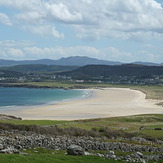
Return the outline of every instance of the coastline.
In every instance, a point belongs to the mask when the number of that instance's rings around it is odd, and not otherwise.
[[[29,108],[19,109],[12,111],[6,111],[1,113],[5,114],[9,114],[20,117],[23,119],[25,119],[32,120],[30,119],[37,120],[39,119],[44,120],[76,120],[83,119],[98,118],[102,118],[133,115],[144,114],[163,114],[163,109],[161,106],[155,105],[156,101],[152,100],[146,99],[146,95],[142,91],[129,89],[130,88],[102,88],[100,89],[83,89],[91,91],[91,95],[90,95],[86,98],[60,102],[57,103],[44,106],[38,106]]]

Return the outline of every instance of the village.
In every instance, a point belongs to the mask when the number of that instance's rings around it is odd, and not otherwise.
[[[30,73],[24,74],[21,76],[14,75],[14,73],[13,72],[12,76],[6,76],[1,74],[0,77],[0,83],[14,83],[33,82],[46,82],[48,81],[53,82],[57,81],[56,82],[62,81],[76,83],[98,83],[116,84],[133,85],[163,85],[163,75],[159,75],[143,76],[119,76],[117,75],[108,77],[100,76],[91,77],[86,79],[79,79],[72,76],[61,75],[55,74],[57,75],[45,73],[38,74],[40,73]]]

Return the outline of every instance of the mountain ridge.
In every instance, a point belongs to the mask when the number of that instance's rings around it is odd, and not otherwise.
[[[54,60],[48,59],[32,60],[24,60],[20,61],[10,60],[6,60],[0,59],[0,64],[1,68],[3,66],[7,66],[24,65],[37,64],[54,65],[71,66],[84,66],[90,64],[98,64],[103,65],[101,64],[108,65],[117,65],[122,63],[120,62],[116,62],[104,60],[101,60],[93,58],[82,56],[73,56],[75,57],[60,58],[62,59]]]
[[[8,60],[0,59],[0,67],[7,66],[24,65],[36,64],[53,65],[70,66],[77,66],[94,65],[116,65],[127,64],[125,63],[119,62],[114,61],[102,60],[94,58],[92,58],[84,56],[70,56],[72,57],[61,58],[57,60],[48,59],[30,60],[24,60],[20,61],[12,60]],[[163,65],[163,63],[158,64],[158,63],[147,62],[143,62],[135,61],[137,62],[132,62],[132,64],[137,64],[151,66],[158,66]]]

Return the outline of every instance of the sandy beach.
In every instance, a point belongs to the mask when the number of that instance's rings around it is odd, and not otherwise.
[[[13,115],[21,117],[24,119],[39,119],[60,120],[75,120],[80,119],[97,118],[112,117],[132,115],[143,114],[163,114],[163,107],[161,106],[155,105],[156,101],[154,100],[145,99],[146,95],[142,92],[137,90],[133,90],[126,88],[108,88],[106,89],[92,89],[92,96],[86,99],[84,99],[72,101],[61,102],[56,104],[44,106],[39,106],[35,107],[13,110],[4,110],[0,113]]]

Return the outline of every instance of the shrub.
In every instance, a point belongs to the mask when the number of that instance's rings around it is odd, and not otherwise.
[[[17,125],[5,123],[0,123],[0,129],[5,130],[10,130],[8,131],[14,130],[25,131],[30,132],[28,131],[34,132],[39,134],[54,135],[61,135],[78,136],[91,136],[96,137],[94,136],[99,136],[98,132],[92,131],[87,130],[73,127],[63,129],[58,127],[58,126],[54,125],[56,126],[49,126],[45,127],[32,125]]]

